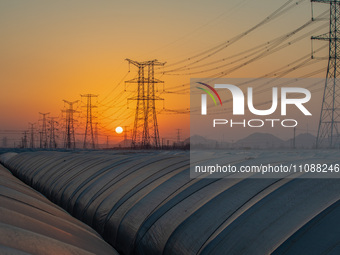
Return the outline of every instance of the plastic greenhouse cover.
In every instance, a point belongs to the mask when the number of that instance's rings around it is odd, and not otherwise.
[[[96,232],[86,225],[73,217],[63,210],[52,203],[39,193],[23,183],[15,177],[6,169],[0,165],[0,254],[118,254],[115,250],[102,239]],[[8,156],[4,159],[8,160]]]
[[[33,152],[23,153],[0,160],[17,176],[45,195],[52,201],[67,210],[74,216],[88,224],[100,233],[104,239],[124,254],[261,254],[286,252],[304,249],[304,253],[309,254],[313,251],[317,239],[322,245],[317,247],[321,254],[340,242],[340,221],[332,218],[340,219],[340,212],[338,202],[340,198],[340,179],[190,179],[189,168],[189,152],[164,152],[160,151],[140,152],[133,151],[93,152],[85,151],[80,152]],[[324,231],[328,228],[337,235],[333,238],[326,238],[330,235],[321,236],[315,229]],[[313,221],[323,225],[314,226]],[[306,231],[302,231],[307,226],[312,226]]]

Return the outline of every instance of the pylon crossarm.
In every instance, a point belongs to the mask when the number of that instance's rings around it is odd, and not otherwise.
[[[312,36],[311,39],[314,40],[327,40],[327,41],[331,39],[330,37],[330,33],[326,33],[321,35],[316,36]]]

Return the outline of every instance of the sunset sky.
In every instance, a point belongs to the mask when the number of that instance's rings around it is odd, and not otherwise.
[[[189,69],[162,73],[192,63],[188,60],[172,67],[174,63],[187,59],[223,43],[247,30],[264,19],[287,1],[260,0],[256,1],[244,0],[239,1],[211,0],[162,1],[150,0],[143,1],[133,0],[122,1],[104,0],[61,0],[57,1],[29,0],[1,0],[0,5],[0,74],[1,80],[0,121],[0,130],[27,130],[29,122],[39,124],[39,112],[50,112],[50,116],[59,117],[61,130],[63,121],[61,111],[64,107],[63,99],[70,101],[81,100],[80,95],[89,93],[100,95],[94,103],[99,107],[94,111],[97,114],[102,143],[110,135],[110,141],[117,141],[123,138],[114,132],[116,126],[133,126],[135,102],[126,100],[135,95],[137,85],[125,85],[124,81],[136,78],[137,68],[133,66],[129,67],[126,58],[138,61],[143,61],[157,59],[161,62],[167,62],[164,68],[157,69],[156,78],[164,81],[164,89],[167,93],[163,93],[163,85],[159,85],[158,95],[165,99],[164,106],[167,111],[161,111],[158,116],[161,138],[176,140],[177,129],[182,129],[182,138],[189,137],[189,114],[180,114],[176,111],[183,111],[189,108],[189,90],[177,91],[180,85],[189,83],[191,78],[202,78],[212,76],[221,70],[191,74]],[[271,22],[260,27],[229,47],[201,61],[201,65],[228,57],[272,40],[301,26],[311,19],[311,8],[310,1],[304,0],[294,7]],[[227,75],[225,77],[259,77],[285,65],[311,52],[310,33],[304,39]],[[324,77],[327,61],[315,59],[315,63],[290,73],[285,77],[298,77],[324,67],[325,71],[316,74],[312,77]],[[320,29],[315,31],[316,35],[327,32],[327,21],[317,21],[295,36],[292,40],[324,24]],[[79,113],[76,132],[81,133],[84,128],[84,113]],[[314,4],[314,15],[317,16],[327,9],[328,5]],[[327,47],[315,54],[321,57],[327,56]],[[324,42],[314,42],[313,49],[325,46]],[[77,110],[84,112],[83,103],[79,102]],[[156,104],[159,111],[163,108],[163,101]],[[206,70],[198,67],[195,71]],[[0,132],[0,138],[6,135]]]

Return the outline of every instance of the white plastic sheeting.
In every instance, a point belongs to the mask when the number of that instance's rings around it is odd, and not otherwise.
[[[83,223],[71,216],[65,211],[49,201],[43,196],[16,178],[6,169],[0,165],[0,254],[58,254],[119,254],[109,245],[92,229]]]
[[[157,152],[119,151],[115,152],[37,152],[23,153],[1,160],[19,178],[45,195],[52,201],[69,211],[72,215],[93,227],[122,254],[271,254],[320,254],[339,251],[340,235],[340,211],[339,207],[340,191],[340,179],[190,179],[188,152]]]

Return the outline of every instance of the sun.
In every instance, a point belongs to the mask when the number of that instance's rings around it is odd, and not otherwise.
[[[115,129],[115,131],[117,134],[121,134],[123,132],[123,128],[119,126]]]

